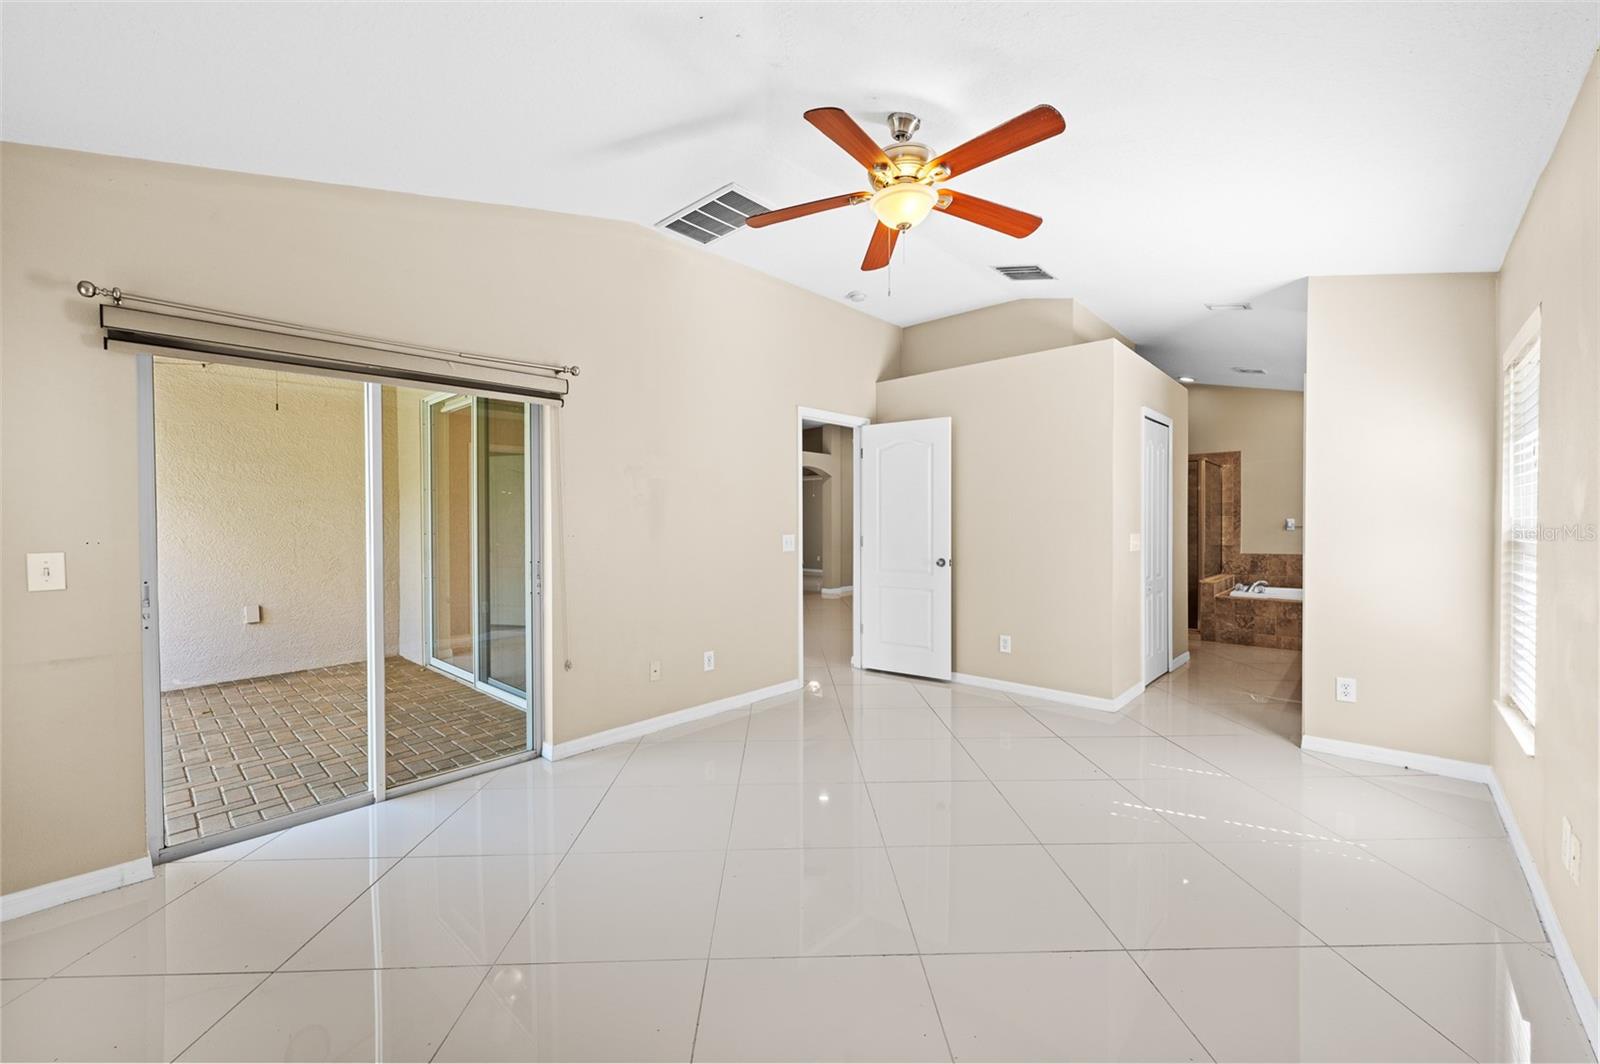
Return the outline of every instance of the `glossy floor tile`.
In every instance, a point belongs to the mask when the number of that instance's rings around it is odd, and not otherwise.
[[[1128,950],[1228,946],[1290,946],[1322,944],[1317,938],[1195,843],[1053,846],[1049,852],[1119,940]]]
[[[49,980],[0,1008],[0,1056],[6,1060],[135,1061],[172,1060],[203,1034],[265,978],[264,974],[235,974],[131,976]]]
[[[1339,953],[1473,1058],[1480,1061],[1592,1061],[1594,1057],[1564,987],[1555,960],[1531,946],[1513,944],[1343,948]]]
[[[1041,846],[990,846],[980,847],[896,848],[889,851],[919,949],[924,953],[1006,952],[1109,949],[1119,948],[1118,941]]]
[[[495,960],[560,861],[556,855],[480,856],[476,857],[406,857],[323,928],[284,965],[285,970],[370,969],[489,964]]]
[[[870,784],[869,789],[885,843],[890,846],[930,846],[1024,844],[1037,840],[992,782],[984,781],[949,781],[945,782],[906,782]]]
[[[949,1060],[949,1053],[920,960],[915,957],[827,957],[712,961],[708,968],[694,1057],[698,1061],[916,1061]]]
[[[728,853],[724,868],[711,949],[713,957],[752,957],[911,954],[917,951],[886,851],[880,848],[751,850]]]
[[[684,1061],[690,1059],[705,968],[703,960],[499,966],[489,972],[434,1060],[455,1062],[504,1061]]]
[[[274,970],[396,863],[392,860],[344,860],[240,861],[230,865],[73,964],[61,974],[76,976],[266,971]]]
[[[324,1060],[423,1061],[431,1059],[486,974],[482,967],[447,967],[366,971],[280,972],[259,985],[178,1059],[190,1061]]]
[[[927,973],[954,1059],[960,1061],[1206,1061],[1211,1058],[1128,955],[1120,952],[989,954],[933,956],[925,958]]]
[[[1297,705],[1271,695],[1294,683],[1298,656],[1196,643],[1192,661],[1114,713],[850,669],[850,601],[807,598],[804,689],[555,762],[534,760],[166,865],[149,881],[0,924],[0,1058],[270,1060],[1327,1060],[1586,1060],[1582,1030],[1491,797],[1481,785],[1299,751]]]
[[[1321,948],[1177,950],[1133,953],[1133,957],[1198,1039],[1217,1060],[1274,1062],[1295,1061],[1352,1062],[1467,1061],[1469,1056],[1331,949]]]

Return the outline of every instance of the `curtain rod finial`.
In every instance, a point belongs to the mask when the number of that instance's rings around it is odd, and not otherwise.
[[[92,282],[85,280],[81,280],[76,284],[76,289],[79,295],[85,298],[94,298],[98,291],[97,286]]]

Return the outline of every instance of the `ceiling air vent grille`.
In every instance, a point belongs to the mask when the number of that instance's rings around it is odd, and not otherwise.
[[[657,223],[657,227],[666,229],[702,244],[710,244],[743,226],[749,216],[769,210],[735,186],[730,184],[678,211]]]
[[[1038,265],[1014,265],[1012,266],[1000,266],[994,267],[1000,274],[1013,281],[1046,280],[1053,280],[1053,276]]]

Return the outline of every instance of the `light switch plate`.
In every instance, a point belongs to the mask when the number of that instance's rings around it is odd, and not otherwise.
[[[714,651],[706,650],[703,656],[703,671],[714,671],[715,667],[715,655]]]
[[[782,551],[787,553],[796,551],[797,542],[795,534],[784,534],[782,537]]]
[[[1138,552],[1141,548],[1141,542],[1142,538],[1140,533],[1131,533],[1129,536],[1129,552]]]
[[[65,557],[63,552],[45,552],[26,554],[27,574],[27,587],[29,592],[66,590],[66,580]]]

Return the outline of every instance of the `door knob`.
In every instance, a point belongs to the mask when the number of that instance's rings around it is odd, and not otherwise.
[[[947,564],[947,560],[944,558],[938,558],[936,561],[936,565],[939,567],[945,567]]]

